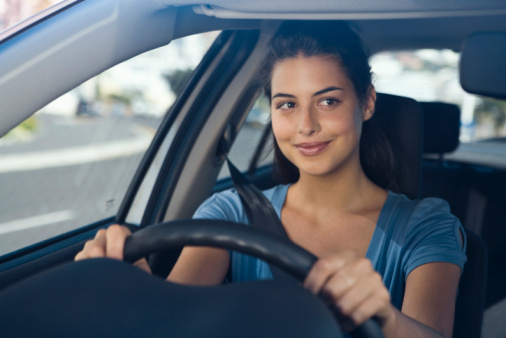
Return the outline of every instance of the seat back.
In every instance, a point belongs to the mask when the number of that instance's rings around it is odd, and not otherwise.
[[[426,162],[423,168],[425,181],[423,193],[424,196],[435,196],[443,198],[449,202],[453,212],[461,213],[462,206],[467,207],[467,199],[462,200],[468,193],[469,188],[462,184],[462,174],[443,164],[443,154],[455,151],[459,145],[460,117],[460,111],[457,105],[439,102],[421,102],[424,116],[424,154],[439,154],[440,160],[436,163],[430,163]],[[465,229],[467,240],[466,254],[468,259],[459,283],[459,292],[456,303],[453,337],[480,337],[485,302],[486,284],[488,268],[488,251],[485,242],[476,234],[469,229]]]
[[[423,162],[422,179],[423,183],[422,188],[422,197],[438,197],[444,199],[450,204],[452,213],[458,217],[465,226],[468,200],[468,195],[470,187],[465,172],[460,166],[444,161],[444,155],[455,151],[459,145],[460,127],[460,108],[456,105],[448,103],[438,102],[420,102],[423,111],[424,127],[423,135],[424,135],[423,151],[424,157]]]
[[[378,93],[375,112],[372,118],[364,123],[361,144],[361,153],[363,154],[362,148],[366,145],[371,149],[366,157],[375,166],[389,166],[388,162],[392,161],[397,164],[390,174],[396,186],[387,188],[395,192],[404,194],[411,199],[418,199],[421,195],[421,179],[423,128],[423,117],[421,108],[418,102],[410,98],[387,94]],[[390,146],[392,158],[385,156],[384,145],[375,138],[367,139],[372,135],[376,135],[378,130],[383,133]],[[381,177],[372,178],[366,170],[369,177],[380,185]]]
[[[424,127],[423,132],[424,139],[423,144],[423,154],[439,154],[450,153],[456,150],[459,144],[460,126],[460,110],[458,106],[453,104],[440,102],[420,102],[423,112]]]

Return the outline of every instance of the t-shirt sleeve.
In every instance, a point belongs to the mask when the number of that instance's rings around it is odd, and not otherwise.
[[[428,198],[419,202],[412,214],[409,223],[408,241],[404,244],[408,246],[406,258],[404,265],[404,275],[406,279],[410,272],[417,267],[427,263],[438,262],[444,262],[456,264],[463,270],[467,258],[465,254],[466,242],[465,233],[460,222],[455,216],[451,214],[447,202],[436,198]]]
[[[194,219],[213,219],[231,221],[240,223],[244,223],[244,213],[241,204],[240,199],[235,190],[226,190],[226,191],[214,194],[202,203],[196,211],[193,216]]]

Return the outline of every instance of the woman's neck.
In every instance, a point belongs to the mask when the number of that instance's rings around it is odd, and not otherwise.
[[[382,201],[386,198],[386,191],[385,191],[370,181],[360,167],[352,168],[324,176],[314,176],[301,173],[300,178],[291,188],[290,201],[292,205],[297,205],[302,208],[316,212],[320,210],[329,210],[349,212],[356,212],[360,213],[364,208],[369,209],[374,205],[382,205]]]

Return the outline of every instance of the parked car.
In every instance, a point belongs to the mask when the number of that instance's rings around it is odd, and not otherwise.
[[[155,295],[167,287],[120,262],[72,262],[77,251],[99,230],[116,222],[128,225],[131,229],[148,228],[160,223],[190,218],[200,203],[213,193],[234,186],[229,176],[221,172],[227,153],[257,186],[263,189],[276,185],[269,148],[269,120],[254,106],[261,95],[259,67],[269,41],[284,20],[345,20],[355,27],[373,56],[383,55],[384,72],[409,73],[415,69],[442,69],[437,77],[429,72],[412,76],[413,86],[406,95],[415,95],[437,80],[450,94],[459,89],[454,75],[448,73],[450,58],[457,63],[461,51],[460,80],[464,89],[480,96],[471,98],[462,92],[446,102],[435,95],[444,90],[424,91],[424,101],[419,106],[426,124],[418,123],[419,133],[400,124],[407,136],[393,135],[394,144],[415,143],[420,151],[406,150],[404,171],[406,194],[412,198],[435,196],[445,198],[469,232],[479,251],[470,254],[465,284],[461,284],[454,336],[506,336],[506,328],[501,320],[506,313],[506,156],[506,149],[501,139],[506,113],[506,63],[504,57],[506,42],[506,4],[499,0],[484,0],[479,2],[399,1],[238,1],[210,0],[204,3],[184,0],[66,0],[35,17],[0,34],[0,136],[5,134],[33,115],[38,122],[20,142],[0,142],[0,254],[0,298],[16,302],[15,310],[0,302],[0,320],[20,309],[26,310],[17,332],[49,332],[55,335],[83,335],[93,329],[97,336],[109,334],[129,321],[139,327],[163,328],[167,317],[152,312],[155,308],[177,318],[180,336],[198,336],[197,331],[183,331],[204,322],[206,317],[230,318],[219,312],[220,299],[224,300],[223,311],[236,312],[238,292],[226,297],[219,291],[213,291],[208,312],[192,321],[191,310],[198,306],[189,295],[201,292],[177,287],[174,292],[190,298],[178,298],[178,308],[165,308],[159,303],[172,298]],[[157,62],[184,70],[194,67],[175,101],[158,84],[156,95],[142,101],[168,104],[164,117],[141,118],[132,113],[130,104],[146,93],[127,88],[120,94],[115,83],[126,77],[129,83],[144,83],[142,79],[132,81],[130,72],[113,79],[105,71],[131,59],[141,64]],[[307,323],[310,310],[322,315],[319,324],[335,329],[325,309],[294,290],[285,291],[272,284],[263,290],[270,310],[262,309],[267,327],[274,324],[274,305],[287,297],[301,298],[301,312],[283,321]],[[86,101],[95,100],[102,109],[93,119],[75,119],[75,105],[68,114],[53,114],[44,107],[86,81]],[[111,300],[129,298],[115,308],[128,320],[112,312],[106,321],[74,309],[61,311],[70,316],[49,323],[53,311],[67,304],[98,299],[103,295]],[[154,273],[166,275],[181,251],[172,249],[150,257]],[[237,334],[240,325],[259,325],[234,319],[227,322],[229,335]],[[103,277],[103,288],[85,283],[91,270]],[[396,110],[394,98],[384,94],[380,110]],[[124,282],[124,294],[114,294],[109,287]],[[256,292],[243,301],[255,308],[258,297]],[[155,67],[162,79],[174,69],[163,67]],[[482,122],[479,133],[491,139],[476,141],[476,124]],[[162,332],[127,330],[126,335]],[[459,144],[460,129],[468,142]],[[251,121],[256,128],[240,128]],[[121,114],[111,113],[121,104]],[[481,116],[471,112],[478,106]],[[157,303],[142,304],[144,298]]]

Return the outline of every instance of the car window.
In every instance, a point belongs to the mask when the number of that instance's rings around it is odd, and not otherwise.
[[[461,142],[468,142],[486,139],[497,138],[506,136],[506,102],[489,98],[476,96],[464,92],[459,82],[459,73],[458,69],[459,53],[449,50],[442,50],[425,49],[412,51],[389,51],[375,54],[370,61],[374,77],[374,84],[378,92],[387,93],[410,97],[420,101],[439,101],[457,104],[461,110],[461,131],[460,138]]]
[[[163,117],[174,101],[186,79],[197,65],[218,33],[213,32],[191,36],[173,41],[169,45],[138,56],[114,67],[79,86],[50,103],[0,139],[0,236],[0,255],[97,221],[115,215],[133,176]]]
[[[268,100],[264,95],[260,95],[249,112],[243,125],[237,135],[229,154],[229,158],[240,171],[245,172],[249,170],[251,166],[256,168],[266,164],[272,163],[273,158],[272,143],[272,137],[270,133],[266,135],[267,139],[265,144],[260,144],[266,129],[270,123],[270,106]],[[224,165],[221,170],[218,179],[229,177],[228,167]],[[256,154],[258,154],[257,162],[253,163]]]
[[[0,30],[2,30],[13,26],[29,18],[33,15],[53,5],[63,2],[63,0],[18,0],[14,1],[4,0],[0,0]]]

